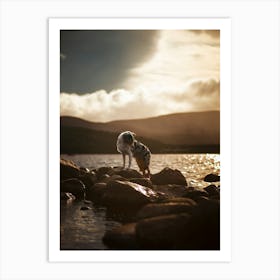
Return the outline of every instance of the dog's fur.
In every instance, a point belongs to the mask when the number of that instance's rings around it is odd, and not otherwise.
[[[126,132],[122,132],[118,137],[116,147],[117,145],[117,150],[122,154],[123,158],[123,168],[125,168],[126,155],[128,155],[129,159],[128,169],[129,168],[131,167],[132,151],[132,147],[135,140],[135,133],[128,131],[124,131]]]
[[[136,160],[138,166],[140,170],[143,174],[144,176],[149,178],[150,176],[150,171],[149,167],[150,163],[151,153],[148,147],[146,146],[142,143],[136,140],[135,140],[132,146],[132,152],[133,156]],[[147,174],[146,172],[147,170]]]

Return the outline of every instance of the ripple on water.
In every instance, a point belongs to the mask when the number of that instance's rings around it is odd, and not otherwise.
[[[75,201],[69,204],[62,202],[61,207],[61,249],[85,249],[90,250],[97,249],[107,249],[102,240],[104,233],[109,230],[120,225],[125,217],[122,215],[117,215],[113,212],[111,213],[105,208],[92,205],[90,210],[84,211],[80,210],[81,206],[84,206],[83,202]],[[186,178],[189,186],[202,187],[209,185],[209,183],[204,182],[203,179],[207,174],[212,173],[220,174],[220,154],[164,154],[157,155],[152,155],[151,162],[151,173],[157,173],[167,166],[171,168],[180,170]],[[81,167],[96,168],[103,166],[122,166],[122,157],[118,154],[112,154],[110,155],[61,155],[62,158],[71,160]],[[131,168],[138,169],[134,160]]]

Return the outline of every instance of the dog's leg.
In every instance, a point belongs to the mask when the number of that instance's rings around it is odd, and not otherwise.
[[[129,158],[129,162],[128,169],[130,169],[131,165],[132,156],[131,152],[128,154]]]
[[[126,160],[124,152],[122,155],[123,157],[123,168],[125,168],[125,162]]]
[[[148,167],[147,172],[148,170],[147,175],[148,175],[147,178],[150,178],[150,171]]]

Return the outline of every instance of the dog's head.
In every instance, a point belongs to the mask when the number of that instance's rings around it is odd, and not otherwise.
[[[123,142],[129,145],[132,145],[135,140],[135,138],[136,134],[132,132],[128,131],[122,133]]]

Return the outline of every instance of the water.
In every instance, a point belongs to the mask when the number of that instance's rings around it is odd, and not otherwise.
[[[60,210],[61,218],[61,249],[90,250],[107,249],[103,243],[102,238],[105,232],[121,224],[122,220],[117,217],[112,213],[108,212],[106,208],[91,204],[87,205],[82,201],[78,201],[68,202],[62,201]],[[186,178],[189,185],[202,188],[210,184],[202,180],[208,173],[220,173],[220,154],[215,154],[160,154],[156,155],[152,155],[150,167],[152,174],[158,172],[167,166],[181,171]],[[81,167],[86,167],[92,169],[104,166],[122,166],[122,156],[119,154],[111,154],[109,155],[61,155],[62,158],[71,160]],[[82,211],[79,209],[83,206],[87,206],[91,208],[90,210]],[[132,168],[138,169],[134,159],[132,163]]]
[[[220,173],[220,154],[153,154],[151,159],[150,168],[152,174],[160,171],[167,166],[171,168],[180,170],[186,178],[189,186],[203,187],[209,184],[203,182],[203,178],[210,173]],[[61,155],[61,157],[67,159],[71,160],[81,167],[86,167],[92,169],[97,168],[103,166],[122,166],[122,156],[119,154],[112,154],[104,155],[100,154],[94,155],[89,155]],[[135,160],[132,160],[132,168],[138,170]],[[128,158],[126,158],[127,162],[128,165]]]

